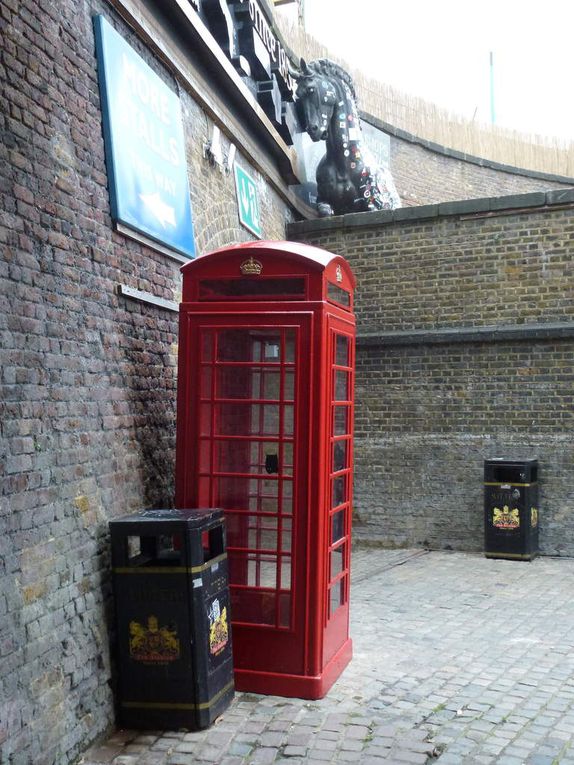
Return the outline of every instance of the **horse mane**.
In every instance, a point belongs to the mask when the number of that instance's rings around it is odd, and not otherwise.
[[[320,59],[309,62],[308,67],[319,75],[327,77],[334,77],[344,82],[349,88],[355,102],[357,102],[357,97],[352,77],[338,64],[328,59]]]

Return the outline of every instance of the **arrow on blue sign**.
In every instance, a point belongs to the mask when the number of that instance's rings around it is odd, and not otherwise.
[[[144,204],[150,211],[162,226],[164,228],[166,227],[166,223],[174,227],[176,226],[175,213],[174,208],[165,203],[157,191],[153,194],[139,194],[140,198]]]

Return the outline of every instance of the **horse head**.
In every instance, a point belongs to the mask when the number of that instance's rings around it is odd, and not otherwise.
[[[368,149],[364,146],[353,79],[341,66],[327,59],[319,59],[308,64],[301,58],[299,69],[295,70],[290,66],[290,73],[297,83],[296,104],[301,126],[314,142],[326,140],[326,152],[316,168],[317,196],[317,208],[320,216],[381,209],[391,209],[401,205],[389,172],[384,173],[368,155]]]
[[[310,67],[302,58],[299,70],[290,69],[292,77],[297,81],[296,101],[299,118],[304,131],[308,133],[311,139],[315,142],[326,140],[329,125],[337,99],[337,93],[332,83],[313,61]]]

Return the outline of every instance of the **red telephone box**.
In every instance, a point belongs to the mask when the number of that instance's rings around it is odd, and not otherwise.
[[[354,353],[353,274],[344,258],[311,246],[288,242],[253,242],[221,249],[183,266],[183,294],[180,319],[176,501],[178,507],[223,507],[226,518],[235,680],[237,690],[314,699],[323,697],[352,657],[352,644],[349,634],[349,585],[353,450],[352,442]]]

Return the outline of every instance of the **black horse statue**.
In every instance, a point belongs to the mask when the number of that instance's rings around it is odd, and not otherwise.
[[[291,72],[297,82],[296,101],[300,121],[304,130],[314,142],[326,140],[326,153],[317,167],[316,176],[318,193],[317,208],[320,216],[364,211],[400,208],[400,201],[390,174],[377,166],[364,143],[358,113],[356,96],[352,79],[339,65],[327,59],[319,59],[308,64],[301,58],[300,70]]]

